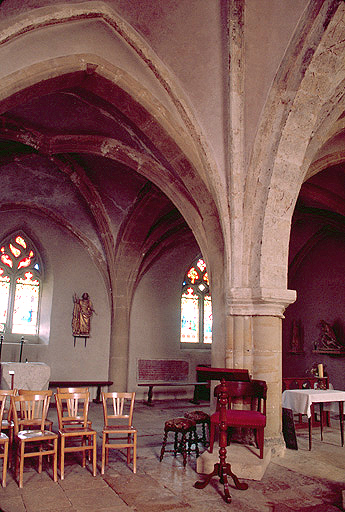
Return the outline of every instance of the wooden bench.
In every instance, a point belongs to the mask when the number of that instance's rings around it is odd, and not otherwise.
[[[180,382],[177,381],[173,382],[161,382],[139,383],[136,385],[140,386],[144,386],[148,387],[148,398],[145,403],[149,406],[153,406],[153,388],[158,386],[163,387],[179,387],[194,386],[194,394],[193,398],[191,402],[197,404],[199,403],[198,392],[199,386],[207,386],[208,382]]]
[[[114,383],[111,381],[94,381],[87,380],[83,381],[49,381],[49,388],[61,387],[65,388],[70,387],[97,387],[96,397],[93,401],[96,403],[101,403],[101,388],[105,386],[110,386]]]

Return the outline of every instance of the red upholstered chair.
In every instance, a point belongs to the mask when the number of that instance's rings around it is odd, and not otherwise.
[[[266,425],[266,408],[267,386],[265,381],[253,380],[249,382],[238,382],[232,381],[226,382],[228,397],[228,408],[226,416],[227,427],[248,428],[255,430],[257,444],[260,451],[260,458],[263,459],[264,443],[264,429]],[[209,451],[213,451],[215,432],[219,427],[219,410],[210,416],[210,444]],[[234,409],[233,406],[234,401],[238,402],[239,398],[243,400],[243,409]],[[216,386],[214,394],[218,399],[220,386]]]

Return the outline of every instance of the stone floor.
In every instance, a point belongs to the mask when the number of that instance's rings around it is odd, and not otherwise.
[[[126,464],[124,455],[115,451],[111,452],[109,465],[103,478],[99,473],[94,479],[89,468],[83,469],[75,459],[69,459],[66,465],[65,480],[53,483],[50,469],[39,475],[30,461],[26,462],[24,477],[24,488],[20,490],[11,473],[8,473],[8,486],[4,489],[0,488],[0,512],[143,512],[219,512],[227,510],[250,512],[329,512],[342,510],[342,492],[345,488],[345,447],[341,449],[339,429],[336,420],[332,419],[332,428],[326,428],[323,443],[319,439],[319,432],[315,429],[312,452],[308,450],[308,437],[306,431],[298,431],[298,451],[286,450],[284,457],[272,459],[261,481],[247,480],[249,487],[246,491],[235,489],[230,481],[231,504],[226,504],[223,499],[223,487],[217,478],[213,478],[208,486],[202,490],[194,489],[193,484],[202,478],[196,472],[196,459],[192,454],[188,460],[187,467],[183,468],[181,454],[175,458],[167,452],[160,464],[159,459],[164,423],[169,418],[183,416],[185,412],[197,409],[187,400],[156,401],[154,407],[147,407],[141,400],[136,403],[134,422],[139,431],[138,450],[138,470],[136,475]],[[102,407],[98,404],[92,404],[90,414],[95,429],[100,433],[102,426]],[[204,402],[197,408],[208,412],[208,403]],[[50,417],[56,421],[56,410],[51,408]],[[100,455],[100,436],[98,450]]]

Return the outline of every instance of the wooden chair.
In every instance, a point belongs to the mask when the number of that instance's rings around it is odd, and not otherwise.
[[[28,394],[23,394],[11,397],[16,449],[16,458],[15,475],[17,479],[19,467],[19,487],[23,488],[23,474],[25,458],[34,457],[39,457],[38,468],[38,472],[42,473],[42,462],[43,456],[53,455],[53,481],[57,482],[57,450],[58,438],[57,434],[45,429],[45,423],[50,401],[50,397],[47,393],[42,393],[33,394],[29,391]],[[22,425],[30,428],[21,430]]]
[[[9,437],[1,431],[6,401],[8,395],[4,394],[5,393],[0,393],[0,444],[3,448],[3,450],[0,454],[0,456],[3,460],[2,483],[2,487],[6,487],[7,465],[8,461],[9,445]]]
[[[12,409],[11,404],[10,397],[16,395],[17,391],[16,389],[7,389],[5,390],[0,390],[0,395],[5,397],[5,407],[3,412],[2,421],[0,425],[0,432],[4,431],[8,433],[7,434],[9,439],[9,444],[8,457],[9,465],[11,465],[12,457],[12,449],[14,433],[14,423],[12,419]]]
[[[48,396],[50,400],[52,396],[52,391],[50,390],[33,390],[19,389],[18,391],[18,395],[34,395],[39,394]],[[26,418],[18,418],[19,426],[19,430],[24,430],[26,426],[25,419]],[[51,420],[45,419],[45,429],[51,431],[53,426],[53,421]],[[32,429],[35,426],[31,426]]]
[[[60,476],[63,481],[64,477],[64,469],[65,453],[76,452],[82,452],[82,467],[86,467],[86,452],[92,451],[93,455],[92,459],[93,465],[93,476],[96,476],[96,459],[97,455],[96,450],[96,431],[91,429],[88,425],[89,391],[81,393],[56,393],[55,397],[57,409],[59,427],[60,447]]]
[[[108,462],[109,449],[116,449],[127,448],[127,464],[130,464],[131,453],[130,453],[132,447],[133,451],[133,473],[136,473],[136,458],[137,436],[137,431],[132,424],[135,396],[134,392],[131,393],[101,392],[104,418],[104,427],[102,433],[102,459],[101,474],[104,474],[105,466]]]
[[[264,381],[253,380],[249,382],[226,382],[226,386],[228,395],[228,408],[226,412],[226,423],[227,427],[247,428],[253,429],[256,434],[256,440],[260,453],[260,459],[263,459],[264,445],[264,429],[266,425],[266,408],[267,386]],[[214,441],[215,432],[219,427],[220,422],[219,413],[219,409],[210,417],[210,451],[212,454]],[[239,399],[244,401],[249,400],[250,404],[250,408],[240,410],[232,408],[233,402]],[[218,400],[220,390],[220,385],[216,386],[214,393]]]

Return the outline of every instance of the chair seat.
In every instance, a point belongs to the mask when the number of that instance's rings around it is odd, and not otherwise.
[[[3,419],[5,420],[2,420],[2,424],[1,428],[4,429],[13,428],[14,426],[14,425],[13,421],[8,421],[7,419]]]
[[[91,435],[96,433],[96,431],[88,427],[84,428],[79,425],[79,426],[76,425],[75,427],[71,426],[65,427],[61,429],[59,429],[59,433],[62,435],[73,435],[78,436],[87,435]]]
[[[107,427],[103,428],[103,433],[109,434],[114,433],[126,433],[135,432],[136,430],[133,426],[117,425],[108,425]]]
[[[264,427],[266,424],[266,416],[258,411],[242,410],[236,410],[232,409],[226,411],[227,422],[228,426],[255,427]],[[211,423],[220,423],[219,411],[211,415]]]
[[[5,434],[1,432],[0,433],[0,442],[5,442],[9,440],[9,437]]]
[[[26,440],[36,438],[40,439],[43,438],[47,438],[49,439],[53,437],[57,437],[57,434],[54,433],[50,431],[30,430],[24,430],[18,432],[17,437],[22,440]]]

